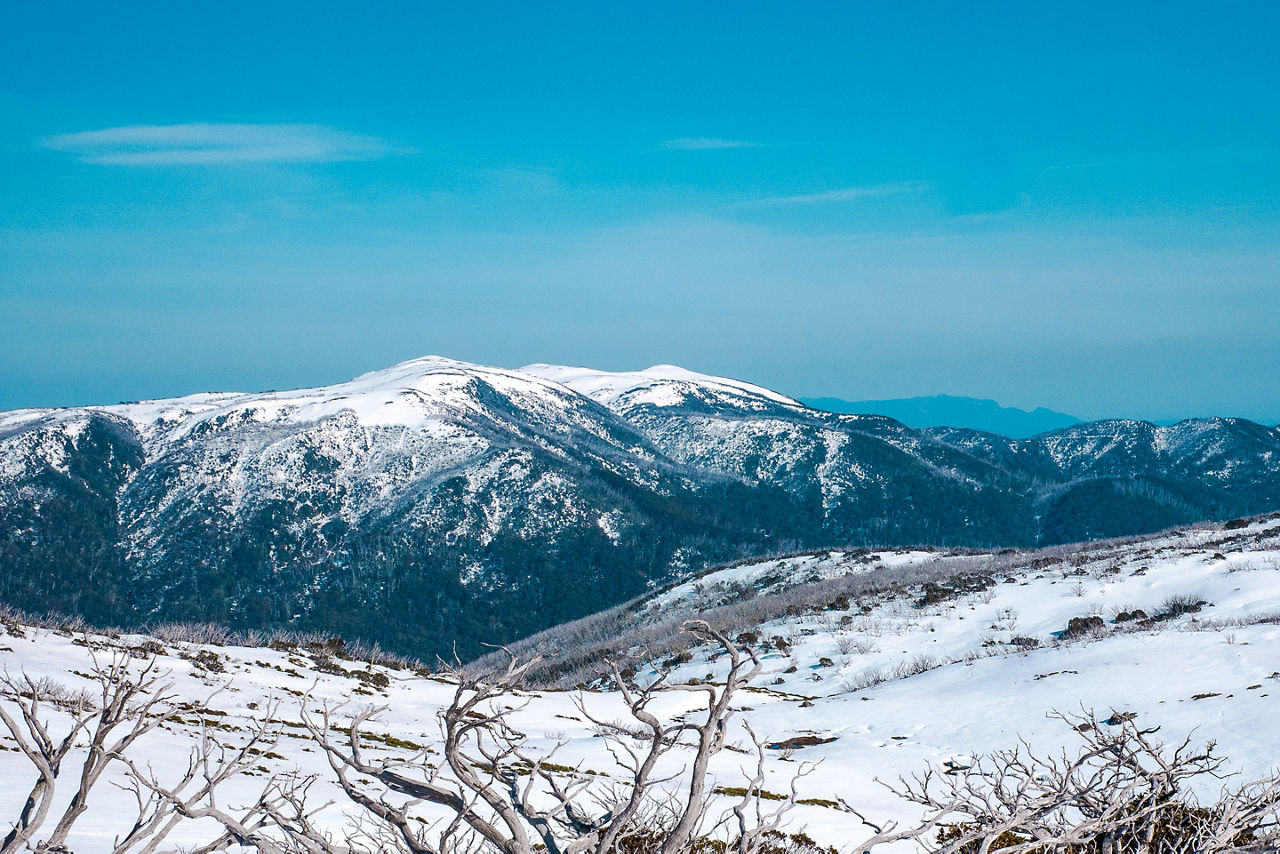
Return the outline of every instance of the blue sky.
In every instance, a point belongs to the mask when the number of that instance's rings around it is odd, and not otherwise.
[[[798,396],[885,398],[947,392],[1055,408],[1084,417],[1231,414],[1280,421],[1280,50],[1280,7],[1273,3],[1135,4],[376,4],[73,4],[0,3],[0,407],[102,403],[215,389],[256,389],[327,383],[429,352],[509,367],[540,360],[626,370],[662,362],[749,379]]]

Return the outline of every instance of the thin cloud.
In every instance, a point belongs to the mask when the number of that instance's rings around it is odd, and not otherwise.
[[[924,181],[908,181],[866,186],[849,187],[808,194],[767,198],[759,201],[758,204],[775,205],[802,205],[836,203],[855,201],[872,198],[922,192],[928,189],[930,185]]]
[[[719,138],[701,138],[683,137],[665,141],[658,147],[663,150],[687,151],[730,149],[758,147],[760,143]]]
[[[329,162],[370,160],[410,152],[384,140],[312,124],[192,124],[127,126],[51,136],[39,141],[43,147],[71,154],[86,163],[127,166],[232,164],[274,162]]]

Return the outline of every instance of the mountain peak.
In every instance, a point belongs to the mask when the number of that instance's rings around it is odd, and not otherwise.
[[[642,405],[668,407],[682,404],[698,391],[741,404],[751,402],[762,405],[779,404],[790,407],[803,406],[798,401],[763,387],[738,380],[695,372],[675,365],[658,364],[639,371],[610,372],[588,368],[542,364],[531,364],[519,369],[523,373],[557,382],[610,408],[627,408]]]

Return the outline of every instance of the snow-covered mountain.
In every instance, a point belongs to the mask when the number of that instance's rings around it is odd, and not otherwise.
[[[584,396],[529,375],[428,357],[332,387],[281,393],[194,396],[177,400],[69,410],[14,412],[0,417],[0,481],[6,561],[17,569],[5,575],[5,600],[20,605],[52,592],[56,605],[100,620],[219,619],[246,626],[296,622],[364,634],[389,606],[398,618],[384,641],[433,650],[415,639],[477,637],[507,600],[518,603],[539,621],[572,616],[599,600],[622,598],[643,588],[643,577],[614,565],[615,544],[630,543],[634,526],[654,527],[657,517],[678,513],[688,480],[632,426]],[[645,558],[658,567],[669,562],[679,542]],[[667,496],[674,510],[649,508],[655,494]],[[497,635],[513,628],[499,617]]]
[[[762,387],[665,365],[623,374],[541,364],[508,371],[428,356],[324,388],[248,394],[206,394],[141,404],[0,412],[0,600],[35,611],[78,613],[96,622],[141,625],[161,620],[214,620],[241,627],[306,627],[364,637],[416,654],[473,653],[481,641],[506,641],[619,601],[692,570],[740,557],[849,544],[1027,545],[1147,531],[1202,518],[1234,516],[1280,506],[1280,431],[1249,422],[1218,418],[1159,428],[1144,422],[1097,422],[1023,440],[943,427],[916,431],[886,417],[824,413]]]

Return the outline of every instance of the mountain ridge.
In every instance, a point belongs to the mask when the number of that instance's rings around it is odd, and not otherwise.
[[[1165,427],[1134,421],[1094,422],[1023,440],[956,428],[914,429],[885,416],[824,413],[761,386],[660,365],[634,373],[545,365],[509,370],[426,356],[330,386],[282,392],[204,394],[138,404],[0,412],[0,600],[28,609],[77,613],[99,623],[142,625],[171,620],[226,622],[237,628],[304,628],[349,634],[425,657],[507,640],[588,613],[717,562],[807,548],[850,545],[1022,546],[1140,533],[1205,518],[1226,518],[1280,507],[1280,431],[1239,419],[1206,419]]]
[[[945,394],[920,397],[853,401],[832,397],[801,398],[801,402],[818,409],[845,414],[883,414],[916,428],[949,427],[976,429],[1016,438],[1025,438],[1082,423],[1082,419],[1041,406],[1028,410],[1001,405],[995,400]]]

